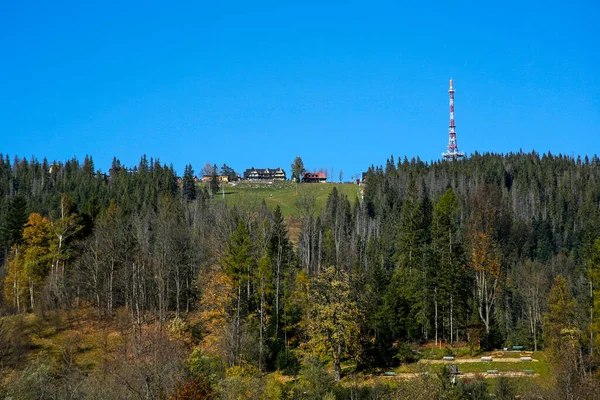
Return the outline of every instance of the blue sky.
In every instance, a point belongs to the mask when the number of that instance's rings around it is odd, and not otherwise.
[[[466,152],[536,151],[580,155],[600,153],[600,5],[595,1],[495,2],[413,1],[283,2],[163,2],[0,2],[0,125],[0,153],[57,160],[92,155],[97,169],[107,170],[114,155],[127,165],[136,165],[142,153],[173,165],[180,174],[188,162],[198,171],[207,162],[230,165],[239,171],[249,167],[281,166],[288,171],[295,156],[302,156],[306,169],[333,168],[336,181],[342,169],[346,180],[373,164],[383,164],[388,157],[418,156],[427,161],[439,159],[447,143],[449,78],[454,78],[456,122],[459,148]]]

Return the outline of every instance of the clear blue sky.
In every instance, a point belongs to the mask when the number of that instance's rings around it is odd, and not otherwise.
[[[419,156],[424,160],[438,160],[447,143],[448,113],[448,79],[453,77],[456,91],[456,120],[459,148],[467,153],[478,152],[536,151],[580,155],[600,153],[600,4],[596,1],[515,1],[493,2],[420,1],[278,2],[245,1],[137,2],[58,2],[0,1],[0,153],[57,160],[92,155],[97,169],[107,170],[114,155],[129,167],[136,164],[143,153],[175,166],[178,173],[190,162],[198,172],[206,162],[229,165],[240,171],[249,167],[289,167],[296,155],[302,156],[306,169],[334,168],[335,181],[341,168],[346,179],[373,164],[383,164],[387,157]]]

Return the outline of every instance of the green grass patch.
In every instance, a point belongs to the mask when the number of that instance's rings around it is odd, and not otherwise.
[[[271,183],[261,182],[238,182],[230,184],[225,184],[224,189],[219,191],[212,199],[216,202],[226,202],[227,206],[241,205],[260,206],[263,200],[270,209],[274,210],[279,204],[283,215],[287,217],[299,215],[296,205],[298,199],[307,196],[314,197],[316,212],[321,211],[325,207],[327,199],[334,187],[341,193],[345,194],[352,204],[360,193],[359,185],[351,184],[327,183],[299,184],[289,181],[276,181]]]
[[[497,370],[500,372],[523,372],[524,369],[533,369],[537,373],[538,373],[535,367],[530,363],[526,363],[515,361],[514,363],[498,362],[490,362],[468,363],[459,364],[458,366],[460,371],[462,372],[485,373],[489,370]]]
[[[511,361],[510,362],[502,361],[483,362],[479,361],[459,363],[455,363],[458,366],[460,373],[477,373],[486,374],[488,370],[498,370],[500,373],[505,372],[522,372],[526,370],[533,370],[535,374],[539,374],[538,379],[545,379],[551,376],[549,366],[544,352],[534,352],[532,358],[538,361],[526,362],[520,361],[518,354],[514,357],[508,357]],[[403,364],[393,370],[397,373],[420,373],[425,372],[434,373],[440,370],[444,365],[449,366],[455,364],[451,361],[442,364],[411,363]],[[433,358],[429,359],[441,359],[444,354],[440,351],[432,351],[427,354]],[[431,351],[437,349],[427,349]]]

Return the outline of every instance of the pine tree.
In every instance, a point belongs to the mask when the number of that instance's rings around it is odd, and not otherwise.
[[[216,194],[219,190],[219,177],[217,173],[217,168],[216,163],[213,167],[212,172],[210,183],[209,185],[211,194]]]
[[[196,199],[196,187],[194,179],[194,171],[191,164],[185,166],[182,185],[183,183],[182,191],[184,198],[188,201],[192,201]]]
[[[225,272],[230,278],[234,284],[237,292],[235,311],[235,319],[233,351],[233,357],[234,365],[238,365],[241,361],[241,331],[242,319],[246,316],[250,309],[250,272],[254,263],[252,255],[252,244],[249,232],[243,220],[239,219],[236,229],[228,239],[225,256],[222,260]],[[245,285],[247,289],[245,308],[242,302],[242,289]]]
[[[452,189],[447,189],[434,206],[431,230],[434,257],[429,269],[429,277],[433,283],[434,291],[433,295],[434,303],[434,322],[437,339],[438,328],[438,307],[448,311],[448,328],[451,343],[455,338],[455,326],[459,326],[457,319],[458,311],[464,308],[468,299],[468,294],[466,289],[468,280],[465,275],[461,264],[462,250],[462,244],[459,238],[459,206],[458,201]]]
[[[10,201],[4,229],[8,246],[21,243],[24,228],[28,218],[26,213],[27,205],[25,198],[21,195],[17,195]]]

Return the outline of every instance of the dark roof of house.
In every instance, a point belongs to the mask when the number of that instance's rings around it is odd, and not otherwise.
[[[247,177],[251,175],[258,175],[258,177],[263,177],[267,178],[283,174],[285,177],[286,173],[282,168],[278,167],[279,168],[266,168],[262,169],[252,168],[247,169],[244,173],[244,177]]]
[[[325,172],[305,172],[303,175],[304,178],[319,179],[326,179],[327,177],[327,173]]]

